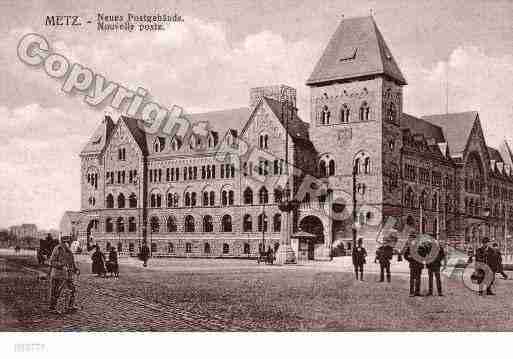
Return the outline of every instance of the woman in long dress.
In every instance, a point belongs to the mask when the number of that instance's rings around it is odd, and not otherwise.
[[[105,256],[101,251],[98,245],[96,245],[94,249],[94,251],[91,257],[92,259],[92,273],[97,275],[98,277],[103,276],[104,278],[106,274],[105,263]]]

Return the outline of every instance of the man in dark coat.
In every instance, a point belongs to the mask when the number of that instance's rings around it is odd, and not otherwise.
[[[421,242],[415,237],[409,239],[409,242],[404,253],[404,258],[409,262],[410,276],[410,296],[421,296],[420,293],[421,281],[422,269],[425,267],[423,262],[426,252],[425,248]]]
[[[377,249],[376,254],[376,261],[378,261],[380,265],[380,282],[384,282],[385,270],[386,272],[387,282],[391,282],[390,262],[393,257],[393,252],[394,254],[393,248],[388,240],[384,242],[384,244]]]
[[[433,276],[436,280],[437,291],[439,296],[443,296],[442,290],[441,275],[441,267],[445,268],[447,260],[445,252],[442,246],[435,240],[432,240],[426,243],[427,252],[426,255],[426,266],[428,270],[428,281],[429,287],[428,296],[433,296]]]
[[[489,246],[489,239],[486,237],[482,239],[482,246],[477,249],[475,258],[476,262],[480,264],[486,268],[479,268],[475,271],[479,272],[479,295],[483,295],[483,286],[486,285],[486,295],[495,295],[491,289],[494,283],[496,274],[499,266],[499,262],[497,258],[497,254],[495,250]],[[489,284],[481,285],[486,278],[487,272],[491,272],[491,280]]]
[[[493,243],[492,248],[496,251],[497,255],[498,268],[497,273],[502,274],[500,275],[504,278],[502,279],[508,279],[508,277],[504,270],[502,259],[502,254],[499,248],[497,243]]]
[[[150,255],[150,250],[146,242],[143,242],[140,252],[140,258],[143,262],[143,266],[146,267],[147,267],[148,260]]]
[[[357,281],[358,279],[358,271],[360,274],[360,280],[363,281],[363,269],[365,262],[366,264],[366,259],[365,259],[367,255],[366,249],[362,246],[363,239],[359,237],[357,244],[353,249],[352,254],[352,260],[354,267],[356,278]]]

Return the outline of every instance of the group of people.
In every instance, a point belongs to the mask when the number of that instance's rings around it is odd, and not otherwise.
[[[93,253],[91,257],[92,261],[92,273],[97,275],[99,277],[106,277],[108,272],[112,278],[112,276],[119,277],[118,255],[116,250],[112,245],[109,249],[108,257],[107,261],[104,253],[103,253],[98,245],[94,245]]]
[[[391,273],[390,269],[391,261],[393,257],[394,253],[394,249],[393,245],[390,240],[386,240],[381,246],[377,248],[374,263],[378,262],[380,266],[380,282],[385,282],[385,273],[387,282],[391,282]],[[363,281],[364,266],[366,263],[367,252],[363,245],[363,239],[359,238],[356,245],[353,249],[352,254],[352,260],[354,268],[356,279]]]
[[[267,264],[273,264],[275,260],[275,255],[274,250],[270,247],[272,246],[268,246],[267,249],[268,250],[260,250],[258,261],[258,263],[263,262]]]

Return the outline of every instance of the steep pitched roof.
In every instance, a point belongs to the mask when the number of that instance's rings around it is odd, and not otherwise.
[[[497,149],[487,146],[488,151],[490,159],[491,160],[493,160],[497,162],[504,162],[500,153]]]
[[[100,153],[105,147],[115,125],[113,121],[110,116],[106,115],[94,132],[93,134],[81,151],[81,155],[96,154]]]
[[[313,85],[332,81],[343,80],[365,76],[386,75],[402,85],[406,85],[406,81],[383,38],[372,17],[359,17],[342,20],[336,31],[332,36],[323,54],[317,63],[310,77],[307,81],[307,85]]]
[[[466,145],[473,127],[478,115],[477,111],[471,111],[467,112],[424,116],[421,118],[442,128],[446,139],[454,155],[463,153],[466,147]]]
[[[309,134],[308,133],[309,125],[301,120],[298,116],[295,110],[292,117],[289,117],[288,126],[288,132],[290,136],[294,139],[299,140],[303,140],[308,141]],[[279,120],[286,129],[286,124],[287,116],[286,107],[281,105],[283,104],[276,100],[266,97],[263,98],[263,99]]]
[[[404,129],[409,129],[412,134],[423,134],[426,139],[434,139],[436,143],[441,143],[446,142],[445,139],[444,134],[441,127],[419,118],[410,115],[402,112],[401,119],[401,127]]]
[[[249,118],[251,112],[248,107],[243,107],[239,108],[225,110],[206,112],[207,113],[186,114],[185,116],[192,124],[205,121],[209,123],[210,130],[217,131],[222,138],[229,130],[235,129],[236,130],[241,128]]]
[[[123,121],[128,129],[144,155],[147,155],[149,151],[148,149],[146,133],[140,128],[144,126],[138,122],[141,120],[125,116],[121,116],[119,121]]]
[[[507,141],[503,141],[499,147],[499,151],[503,160],[504,163],[511,166],[513,169],[513,154],[509,145]]]

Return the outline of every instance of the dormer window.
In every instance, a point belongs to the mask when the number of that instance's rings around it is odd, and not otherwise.
[[[157,137],[154,142],[153,147],[154,145],[154,152],[158,153],[163,151],[165,147],[165,138],[163,137]]]
[[[355,60],[357,53],[357,48],[352,48],[350,49],[346,49],[343,54],[342,52],[340,59],[338,60],[341,62],[349,62]]]

